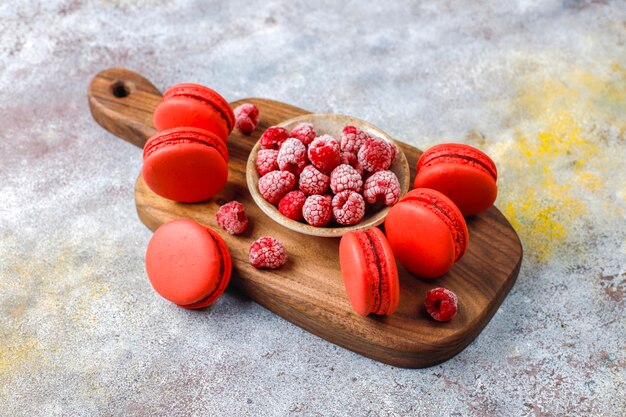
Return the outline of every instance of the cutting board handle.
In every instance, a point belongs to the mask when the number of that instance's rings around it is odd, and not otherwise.
[[[141,148],[145,145],[147,139],[156,132],[152,120],[153,113],[158,104],[162,101],[162,94],[150,81],[135,72],[120,68],[111,68],[98,73],[91,81],[88,88],[88,97],[90,109],[93,117],[101,126],[115,135]]]

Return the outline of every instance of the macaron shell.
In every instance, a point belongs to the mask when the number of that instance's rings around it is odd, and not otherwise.
[[[347,232],[341,239],[339,249],[340,264],[347,295],[351,303],[354,310],[361,316],[366,316],[371,313],[375,303],[373,295],[373,288],[378,288],[378,283],[373,282],[369,266],[358,238],[355,232]]]
[[[189,309],[198,309],[203,308],[213,303],[222,295],[229,283],[232,271],[232,259],[228,249],[224,241],[216,232],[211,229],[207,228],[213,239],[217,245],[221,258],[220,273],[218,279],[218,283],[215,289],[207,297],[189,305],[182,305],[180,306]]]
[[[163,197],[180,202],[194,202],[206,200],[215,194],[225,185],[228,175],[228,151],[222,140],[212,133],[201,129],[193,128],[176,128],[157,133],[148,140],[144,148],[143,156],[144,160],[142,175],[146,183],[154,192]]]
[[[391,314],[396,311],[399,301],[399,284],[397,268],[391,249],[383,233],[377,228],[372,228],[365,231],[347,233],[341,238],[339,252],[341,270],[348,298],[354,310],[361,316],[366,316],[371,313],[382,315]]]
[[[414,188],[430,188],[441,192],[451,199],[465,216],[475,215],[491,207],[497,198],[497,167],[488,155],[478,149],[468,145],[455,143],[444,143],[432,147],[425,151],[419,159],[416,165],[417,171],[414,183]]]
[[[385,228],[389,243],[397,260],[407,269],[414,274],[423,278],[437,278],[450,270],[455,263],[455,247],[453,239],[448,227],[430,210],[420,205],[419,204],[397,204],[389,211],[385,223]]]
[[[179,83],[167,89],[163,95],[164,101],[174,97],[186,97],[202,101],[213,106],[216,110],[220,112],[222,116],[227,123],[229,131],[233,130],[236,120],[233,109],[232,108],[226,99],[214,90],[203,85],[191,83]]]
[[[445,143],[433,146],[424,152],[419,159],[417,163],[417,167],[418,171],[426,166],[430,166],[447,161],[454,160],[458,163],[471,165],[493,177],[494,180],[497,180],[497,167],[491,158],[486,154],[480,150],[469,145],[457,143]]]
[[[484,211],[492,206],[497,196],[497,185],[493,178],[488,174],[469,165],[458,164],[453,162],[443,163],[420,169],[414,181],[414,188],[429,188],[437,190],[451,199],[465,216],[475,215]]]
[[[180,202],[196,202],[206,200],[220,191],[227,182],[228,174],[228,163],[216,148],[198,143],[186,143],[182,142],[164,146],[151,154],[144,162],[142,172],[143,179],[152,191],[165,198]]]
[[[230,275],[229,260],[223,258],[224,254],[208,228],[190,220],[178,219],[164,224],[156,230],[148,245],[146,252],[146,270],[150,281],[154,289],[166,299],[178,305],[189,306],[204,300],[208,296],[213,294],[213,302],[220,288],[227,285]]]
[[[226,144],[230,131],[228,124],[221,114],[209,104],[195,99],[180,97],[174,97],[160,103],[154,111],[153,119],[155,127],[160,131],[166,130],[178,127],[194,127],[203,129],[211,132],[215,134]]]
[[[410,203],[425,207],[438,217],[447,227],[451,234],[455,247],[455,262],[459,261],[463,256],[467,248],[469,240],[468,228],[465,220],[462,214],[456,205],[445,195],[435,190],[426,188],[411,189],[400,201],[406,204]]]

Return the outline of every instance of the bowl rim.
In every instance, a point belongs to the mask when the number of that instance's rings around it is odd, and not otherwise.
[[[264,214],[277,223],[289,229],[302,234],[321,237],[340,237],[349,232],[363,230],[379,225],[383,223],[391,207],[386,206],[355,225],[336,227],[317,227],[298,221],[290,219],[279,212],[277,207],[269,203],[263,198],[258,189],[258,181],[260,177],[256,169],[256,156],[261,147],[258,139],[250,152],[246,166],[246,180],[249,191],[254,201]],[[380,137],[395,144],[397,149],[396,159],[390,170],[397,174],[400,184],[400,198],[408,191],[410,176],[408,161],[398,142],[381,129],[366,121],[350,116],[332,113],[310,113],[285,120],[275,126],[285,127],[299,123],[306,122],[315,124],[315,120],[332,118],[341,120],[344,126],[353,125],[369,133]]]

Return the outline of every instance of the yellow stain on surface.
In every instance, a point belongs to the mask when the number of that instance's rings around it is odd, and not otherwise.
[[[36,362],[41,356],[37,339],[26,337],[24,338],[10,337],[1,344],[0,345],[0,376],[17,370],[25,364]]]
[[[498,205],[519,234],[528,255],[536,261],[544,262],[563,249],[566,242],[572,238],[572,230],[579,228],[589,214],[590,194],[605,202],[615,198],[615,188],[606,185],[620,174],[611,168],[620,169],[622,155],[607,144],[607,137],[611,131],[623,136],[626,124],[626,71],[617,64],[612,64],[608,79],[575,68],[558,79],[545,79],[539,82],[524,80],[519,87],[519,93],[511,104],[511,112],[516,128],[509,139],[496,144],[492,150],[500,169]],[[619,220],[620,203],[611,208]],[[623,185],[613,184],[618,189]]]

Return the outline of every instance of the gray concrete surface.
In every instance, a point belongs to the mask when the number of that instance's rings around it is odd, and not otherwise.
[[[625,366],[626,172],[626,3],[622,1],[563,0],[399,2],[364,1],[330,2],[87,0],[7,1],[0,5],[0,416],[156,415],[267,416],[279,415],[400,416],[621,416],[626,408]],[[500,170],[498,205],[518,231],[526,250],[518,283],[484,332],[461,354],[441,365],[421,370],[398,369],[369,360],[317,338],[230,290],[211,309],[196,312],[179,309],[156,296],[145,277],[143,255],[150,233],[136,217],[132,189],[142,161],[139,150],[105,132],[90,118],[85,93],[89,80],[97,71],[114,66],[128,67],[145,75],[161,89],[180,81],[199,82],[213,87],[232,100],[250,96],[269,97],[319,112],[339,112],[369,120],[397,138],[422,148],[449,140],[480,146],[494,157]]]

